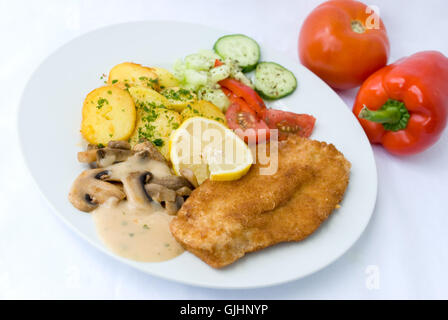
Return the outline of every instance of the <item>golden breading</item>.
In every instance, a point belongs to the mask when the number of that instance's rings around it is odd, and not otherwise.
[[[249,252],[255,251],[284,241],[299,241],[312,234],[332,212],[342,199],[349,180],[350,164],[338,150],[332,145],[292,135],[288,140],[279,143],[278,164],[278,171],[272,175],[260,175],[259,170],[262,166],[258,163],[252,166],[248,174],[237,181],[219,182],[207,180],[193,192],[171,223],[170,228],[173,235],[182,246],[213,267],[218,268],[229,265]]]

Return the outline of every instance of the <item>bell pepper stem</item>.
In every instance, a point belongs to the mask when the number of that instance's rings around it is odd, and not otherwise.
[[[359,114],[359,118],[379,123],[397,123],[400,121],[401,115],[400,110],[396,107],[390,107],[386,109],[382,110],[373,111],[364,106],[362,110],[361,110]]]
[[[389,99],[382,107],[377,110],[371,110],[364,106],[358,115],[359,118],[382,124],[386,130],[396,131],[401,130],[406,128],[410,117],[409,113],[403,102],[396,100]]]

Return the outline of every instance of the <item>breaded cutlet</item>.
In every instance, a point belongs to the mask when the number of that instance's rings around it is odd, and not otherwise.
[[[279,142],[278,155],[278,171],[272,175],[260,175],[260,168],[267,167],[258,163],[254,164],[247,174],[237,181],[220,182],[207,180],[192,193],[170,224],[170,229],[173,235],[180,244],[212,267],[221,268],[234,262],[249,252],[256,251],[281,242],[303,240],[315,231],[328,217],[342,200],[349,181],[350,164],[345,158],[333,145],[296,136],[291,136],[285,141]]]

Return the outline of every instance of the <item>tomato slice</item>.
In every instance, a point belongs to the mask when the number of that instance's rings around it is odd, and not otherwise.
[[[227,89],[237,96],[245,100],[250,107],[255,111],[260,118],[263,118],[266,110],[266,106],[262,98],[250,87],[244,84],[237,80],[231,78],[227,78],[218,82],[223,88]]]
[[[228,98],[232,101],[234,98],[238,98],[238,96],[236,96],[233,92],[228,89],[224,87],[221,87],[221,89]]]
[[[297,114],[292,112],[280,111],[282,110],[267,109],[266,114],[264,119],[269,128],[274,129],[278,129],[279,140],[283,140],[287,138],[291,134],[296,134],[303,137],[309,137],[313,130],[315,123],[316,119],[312,116],[307,114]]]
[[[235,131],[235,133],[247,143],[258,143],[268,141],[270,138],[270,130],[267,124],[261,119],[259,119],[253,109],[241,98],[233,98],[231,103],[226,112],[226,118],[229,128]]]

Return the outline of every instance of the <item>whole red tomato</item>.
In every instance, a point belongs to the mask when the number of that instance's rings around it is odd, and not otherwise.
[[[324,3],[313,10],[305,20],[299,35],[299,56],[302,63],[335,89],[350,89],[358,86],[372,73],[386,65],[389,54],[389,42],[384,24],[374,12],[363,3],[351,0],[333,0]]]

